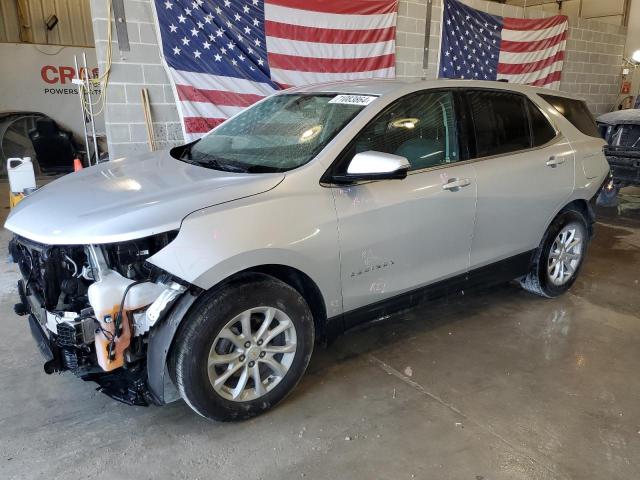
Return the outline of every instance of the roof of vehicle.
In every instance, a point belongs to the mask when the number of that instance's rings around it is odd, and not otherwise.
[[[597,118],[597,122],[609,124],[613,125],[622,123],[625,124],[640,124],[640,109],[626,109],[607,113],[602,115]]]
[[[533,93],[553,95],[582,100],[579,96],[564,92],[518,84],[495,81],[461,80],[453,79],[422,80],[414,81],[378,79],[367,79],[363,80],[352,80],[323,83],[291,88],[285,92],[290,93],[305,93],[324,92],[383,96],[401,90],[408,92],[432,88],[454,87],[471,88],[488,88],[515,91],[525,93]]]

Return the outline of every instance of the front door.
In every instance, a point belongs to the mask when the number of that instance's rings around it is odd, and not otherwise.
[[[405,179],[367,182],[333,189],[339,227],[343,305],[346,312],[368,305],[467,271],[475,215],[476,187],[474,167],[470,164],[457,164],[460,157],[456,127],[454,97],[450,91],[426,91],[397,100],[359,133],[345,154],[344,165],[358,152],[371,150],[405,156],[411,164],[411,170]]]

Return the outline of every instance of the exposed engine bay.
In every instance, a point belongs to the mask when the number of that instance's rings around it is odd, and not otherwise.
[[[31,331],[46,360],[44,367],[46,373],[69,371],[83,379],[98,382],[99,390],[118,400],[134,405],[148,405],[153,399],[147,388],[146,350],[150,329],[171,305],[190,286],[145,261],[173,240],[178,232],[169,232],[137,240],[103,245],[42,245],[17,236],[11,242],[9,248],[14,261],[18,263],[22,276],[18,286],[21,302],[14,307],[18,315],[28,315]]]

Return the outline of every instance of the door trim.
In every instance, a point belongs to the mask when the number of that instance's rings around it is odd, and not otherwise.
[[[344,313],[327,319],[327,332],[331,332],[331,338],[361,324],[371,322],[406,309],[431,302],[438,299],[452,297],[460,295],[464,292],[479,290],[499,284],[508,282],[524,275],[529,272],[534,254],[536,250],[534,249],[485,266],[474,269],[468,272],[415,289]]]

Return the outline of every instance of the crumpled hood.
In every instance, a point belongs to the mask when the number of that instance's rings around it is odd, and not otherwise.
[[[597,122],[602,123],[613,125],[621,123],[624,124],[640,124],[640,109],[626,109],[607,113],[597,117]]]
[[[135,157],[110,161],[63,177],[45,186],[23,200],[12,210],[4,226],[17,234],[44,244],[97,244],[131,240],[180,228],[182,218],[196,210],[264,192],[277,186],[285,176],[281,173],[265,174],[245,174],[219,171],[181,162],[171,157],[168,151],[159,151]]]

